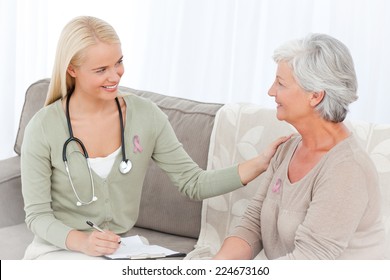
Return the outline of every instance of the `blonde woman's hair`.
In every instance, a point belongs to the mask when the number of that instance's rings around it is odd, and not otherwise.
[[[49,105],[57,100],[65,97],[73,92],[75,85],[75,79],[68,74],[67,69],[70,64],[75,67],[79,67],[83,61],[85,53],[85,49],[100,42],[112,44],[120,44],[120,40],[114,28],[106,22],[98,18],[87,16],[81,16],[73,19],[63,29],[58,42],[52,75],[45,103],[45,105]]]

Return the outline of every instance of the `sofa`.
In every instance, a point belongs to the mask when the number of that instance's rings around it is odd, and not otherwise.
[[[120,91],[139,95],[152,100],[166,113],[179,139],[188,153],[200,167],[210,169],[222,168],[253,157],[277,137],[289,134],[295,130],[286,123],[278,121],[275,117],[275,111],[253,104],[219,104],[199,102],[145,91],[136,90],[121,86]],[[256,186],[263,177],[260,176],[245,187],[231,193],[201,201],[193,201],[180,194],[161,170],[151,161],[144,183],[139,216],[136,224],[129,234],[137,234],[146,237],[150,244],[155,244],[188,254],[184,259],[210,259],[219,248],[224,238],[241,217],[250,199],[256,191]],[[43,106],[50,79],[43,79],[34,83],[27,89],[14,148],[16,156],[0,161],[0,260],[22,259],[25,249],[34,236],[27,228],[24,222],[23,198],[21,192],[20,167],[20,149],[23,139],[24,128],[35,112]],[[388,239],[386,246],[386,258],[390,259],[390,217],[390,125],[383,125],[354,121],[346,122],[361,141],[363,146],[369,153],[378,168],[383,198],[383,211]],[[262,258],[261,254],[256,258]]]

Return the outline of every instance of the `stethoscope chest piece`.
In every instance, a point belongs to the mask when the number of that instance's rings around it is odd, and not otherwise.
[[[119,169],[122,174],[126,174],[127,173],[131,170],[132,166],[132,164],[130,160],[128,159],[126,160],[121,161],[119,168]]]

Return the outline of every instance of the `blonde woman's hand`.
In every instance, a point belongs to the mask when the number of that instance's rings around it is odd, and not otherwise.
[[[259,155],[252,159],[242,163],[238,165],[238,170],[242,184],[245,185],[254,179],[262,173],[267,169],[271,160],[280,144],[285,142],[290,139],[292,135],[288,136],[284,136],[277,139],[273,142]]]
[[[272,142],[260,155],[261,161],[268,167],[269,164],[272,158],[275,154],[279,145],[285,142],[291,138],[292,137],[292,133],[291,135],[281,137]]]
[[[120,245],[120,238],[121,237],[110,231],[98,232],[100,231],[85,232],[74,230],[72,230],[68,235],[66,242],[67,247],[69,250],[78,251],[90,256],[100,256],[112,254],[117,250]]]

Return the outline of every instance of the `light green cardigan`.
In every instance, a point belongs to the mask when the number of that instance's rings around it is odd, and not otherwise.
[[[204,171],[197,166],[184,150],[178,141],[166,115],[151,101],[134,95],[124,96],[127,107],[125,133],[125,144],[127,156],[133,163],[133,169],[126,175],[121,174],[118,168],[123,154],[118,155],[111,171],[105,180],[92,171],[97,201],[85,206],[76,206],[76,197],[69,182],[62,157],[63,144],[69,136],[65,114],[60,100],[41,109],[31,120],[25,130],[21,156],[22,182],[22,189],[25,205],[27,226],[39,237],[48,242],[64,249],[67,236],[72,229],[90,230],[85,220],[91,220],[103,228],[121,234],[126,232],[133,227],[138,217],[143,181],[151,158],[163,169],[182,193],[193,199],[202,199],[230,192],[242,186],[238,173],[237,165],[219,171]],[[90,201],[92,194],[91,185],[85,158],[79,151],[76,142],[68,144],[67,151],[69,166],[75,188],[82,201]],[[133,136],[138,136],[143,152],[134,152]]]

